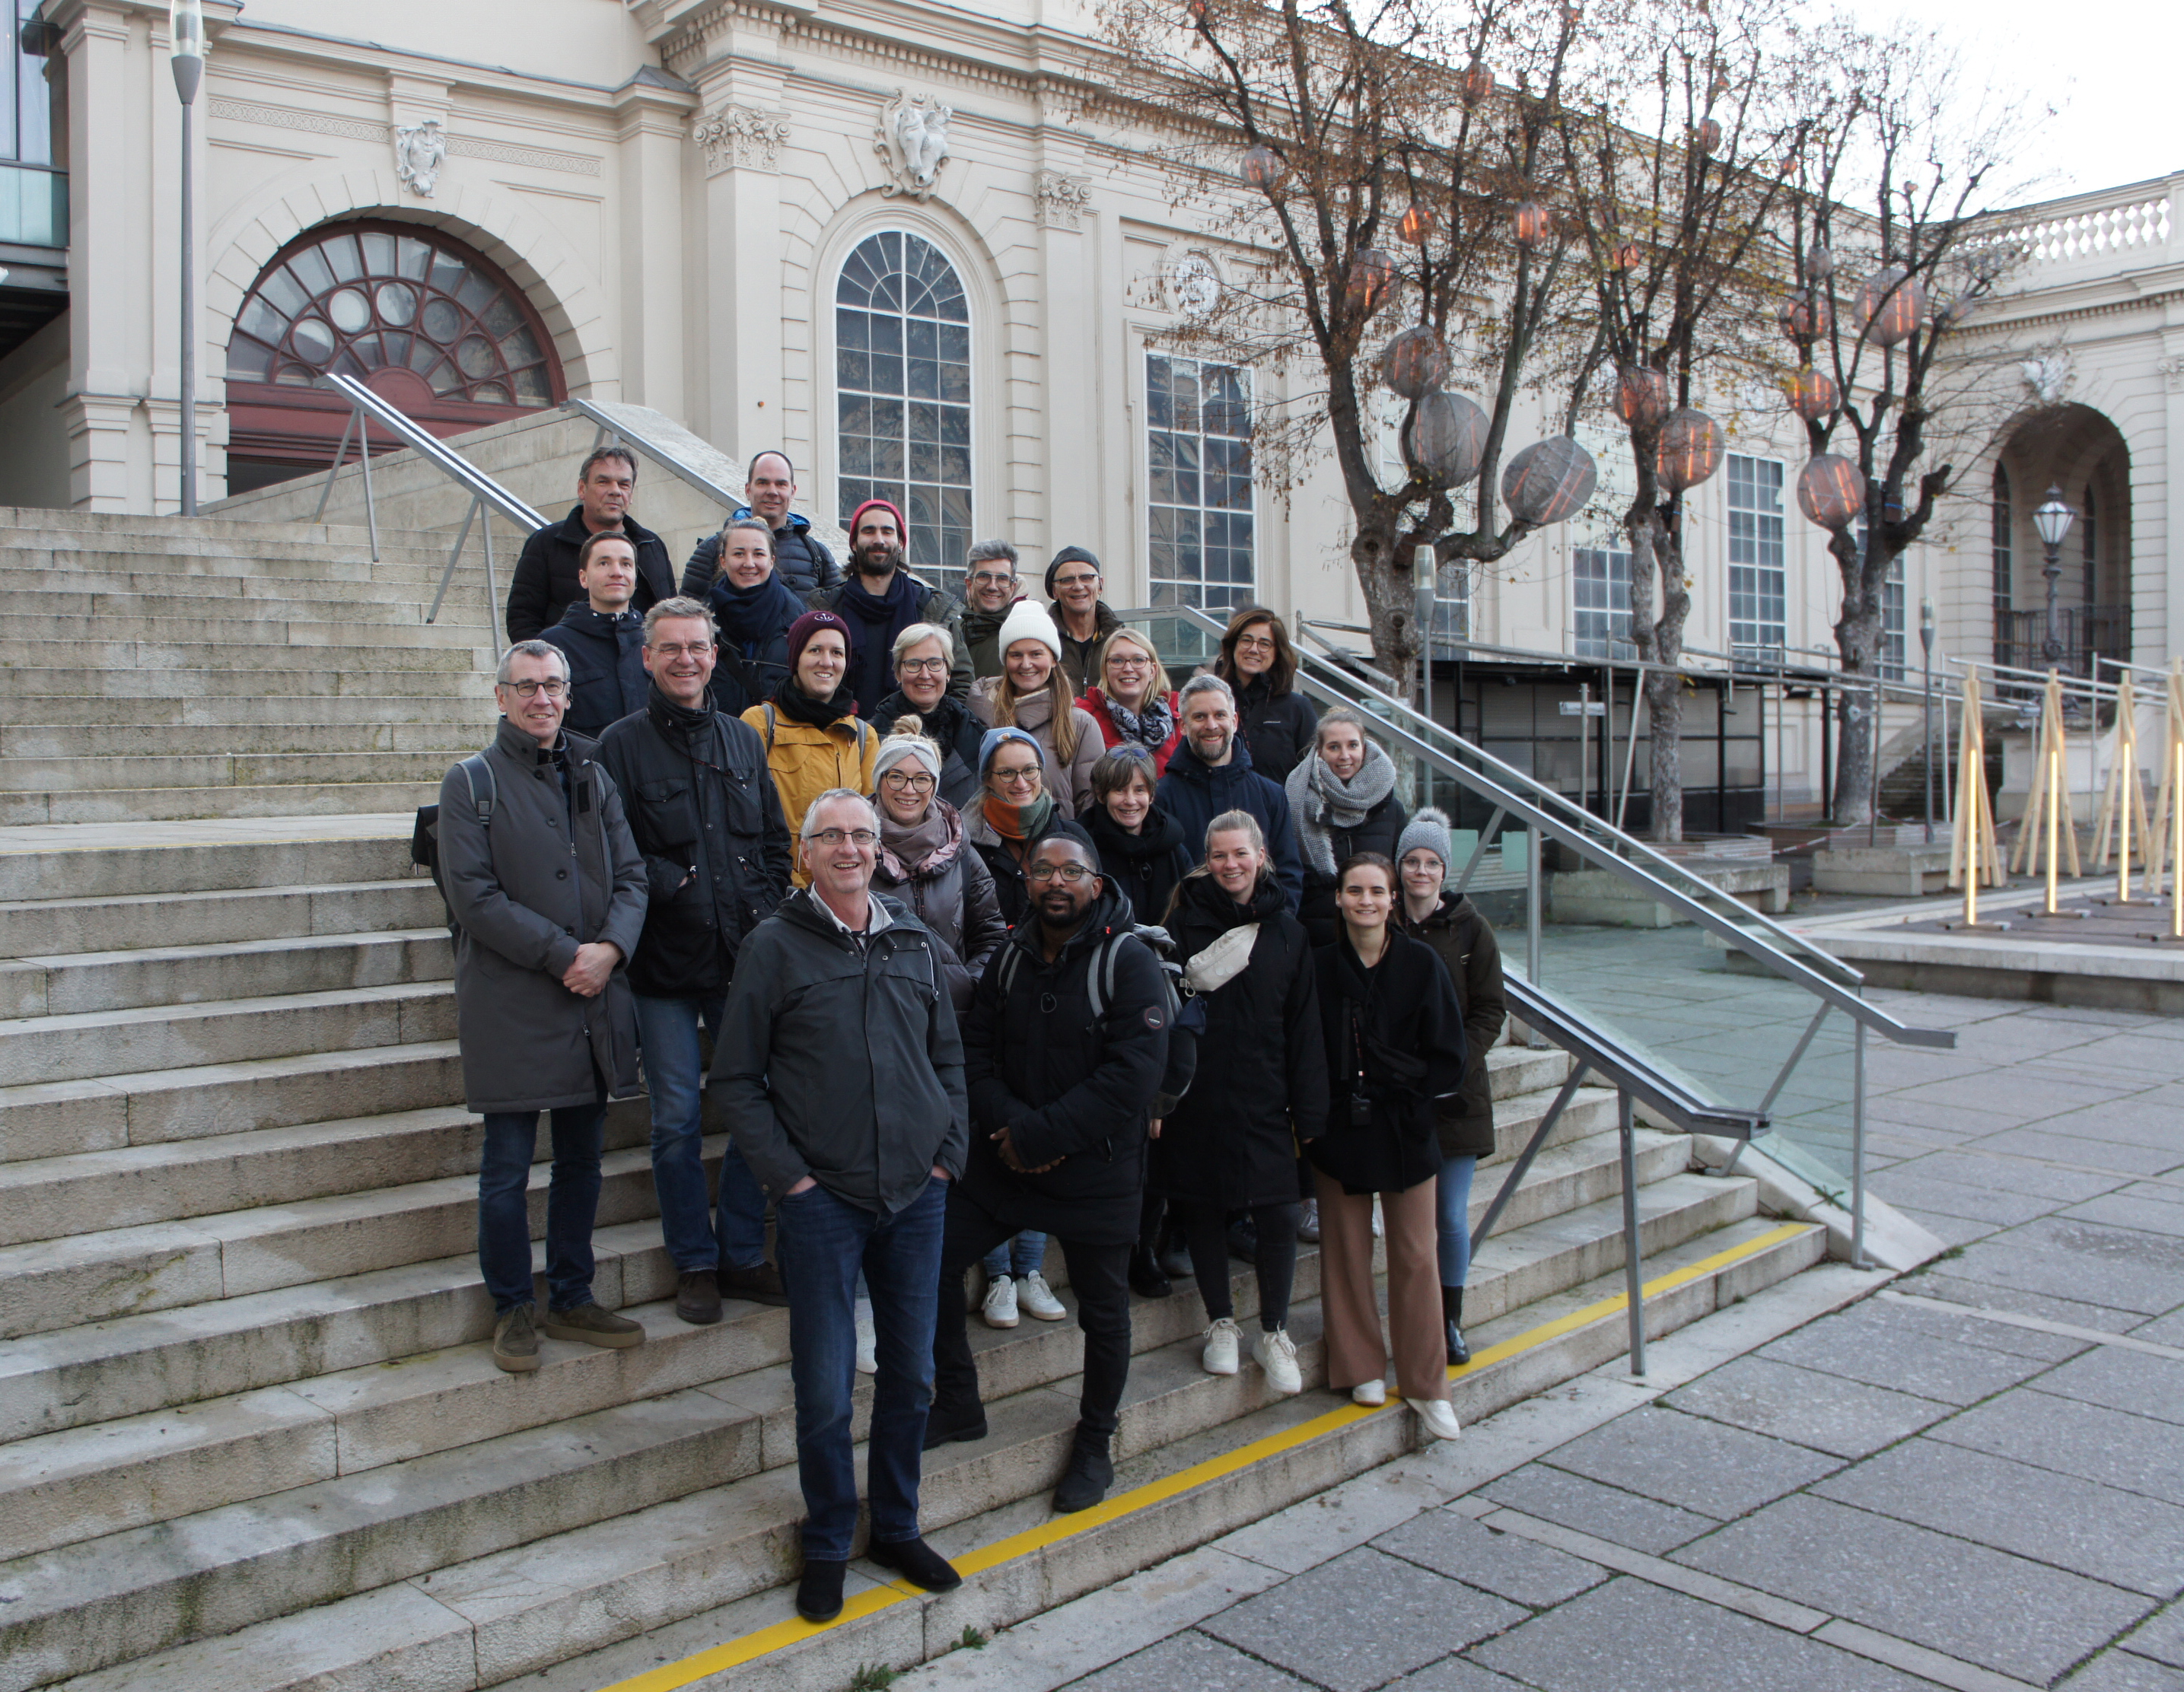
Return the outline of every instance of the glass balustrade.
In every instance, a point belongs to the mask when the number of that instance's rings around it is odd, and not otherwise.
[[[53,248],[67,247],[69,219],[66,172],[34,165],[0,164],[0,243]]]

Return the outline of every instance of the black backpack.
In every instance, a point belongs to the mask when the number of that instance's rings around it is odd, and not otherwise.
[[[1166,999],[1169,1038],[1166,1065],[1149,1114],[1164,1119],[1183,1099],[1195,1075],[1198,1036],[1205,1026],[1205,1009],[1195,994],[1186,1001],[1178,990],[1183,966],[1170,960],[1166,931],[1156,927],[1136,925],[1116,928],[1088,954],[1087,995],[1094,1025],[1098,1026],[1116,992],[1116,960],[1125,940],[1136,938],[1151,951],[1159,967]],[[1010,991],[1023,949],[1011,942],[1006,943],[997,985],[1003,996]]]
[[[428,869],[436,887],[441,893],[451,935],[460,929],[448,902],[439,866],[437,832],[440,806],[435,804],[417,808],[411,843],[411,863]],[[480,827],[489,832],[497,795],[494,778],[486,755],[481,752],[463,759],[457,767],[464,772]]]

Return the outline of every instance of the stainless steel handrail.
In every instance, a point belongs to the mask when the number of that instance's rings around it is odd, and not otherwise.
[[[561,409],[595,422],[600,431],[594,440],[593,451],[611,438],[646,456],[694,489],[732,511],[741,508],[746,501],[714,482],[657,442],[614,417],[588,399],[571,398],[562,403]]]
[[[1503,984],[1513,1010],[1529,1026],[1547,1035],[1551,1043],[1573,1054],[1610,1085],[1632,1094],[1657,1119],[1680,1132],[1748,1140],[1766,1132],[1771,1115],[1765,1106],[1746,1108],[1719,1105],[1705,1099],[1649,1060],[1641,1053],[1587,1019],[1584,1014],[1538,983],[1508,976]]]

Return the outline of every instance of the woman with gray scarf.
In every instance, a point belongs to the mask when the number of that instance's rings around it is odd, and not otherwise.
[[[921,733],[920,718],[905,713],[876,754],[873,797],[881,816],[881,833],[872,888],[901,900],[931,930],[941,947],[941,964],[958,1015],[966,1010],[985,963],[1006,935],[992,877],[978,853],[967,843],[962,816],[936,791],[944,763],[940,748]]]
[[[1334,902],[1337,866],[1357,852],[1375,852],[1391,858],[1408,816],[1395,793],[1396,769],[1387,754],[1368,737],[1365,721],[1357,712],[1338,706],[1318,720],[1312,753],[1290,771],[1284,786],[1304,860],[1304,895],[1300,915],[1316,947],[1333,943],[1340,923]]]

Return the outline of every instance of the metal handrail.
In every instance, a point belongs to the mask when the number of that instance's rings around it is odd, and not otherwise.
[[[1505,977],[1504,989],[1517,1015],[1619,1090],[1629,1091],[1658,1120],[1680,1132],[1747,1140],[1765,1133],[1771,1116],[1768,1107],[1724,1107],[1706,1100],[1537,982]]]
[[[732,511],[744,506],[745,500],[710,480],[660,443],[616,418],[589,400],[572,398],[562,403],[561,409],[595,422],[599,428],[593,451],[613,439],[646,456],[698,492]]]

